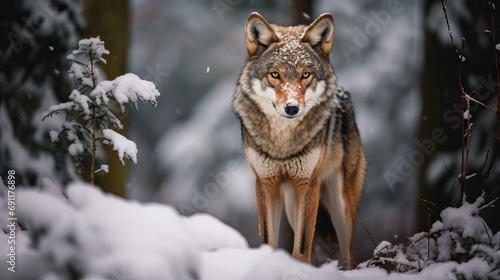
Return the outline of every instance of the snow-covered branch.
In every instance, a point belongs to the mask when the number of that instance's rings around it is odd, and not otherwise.
[[[120,120],[115,114],[113,108],[119,108],[122,114],[127,106],[132,106],[138,110],[138,101],[156,106],[156,99],[160,94],[152,82],[142,80],[134,74],[129,73],[118,77],[111,81],[97,81],[99,70],[96,63],[107,63],[102,56],[110,52],[105,49],[104,42],[99,37],[80,40],[78,49],[74,51],[67,57],[72,63],[67,75],[75,82],[75,89],[70,93],[68,102],[51,106],[43,115],[43,120],[56,114],[66,114],[66,121],[59,130],[50,132],[50,137],[53,142],[60,141],[62,134],[67,141],[68,153],[73,157],[76,166],[81,166],[84,158],[91,158],[91,164],[90,169],[92,173],[101,171],[108,172],[107,167],[94,170],[97,146],[101,143],[110,145],[118,154],[122,165],[125,157],[137,164],[137,148],[134,142],[129,140],[112,129],[119,129],[123,127]]]

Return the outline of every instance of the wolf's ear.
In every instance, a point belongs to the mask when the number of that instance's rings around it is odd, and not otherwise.
[[[250,57],[263,52],[269,45],[273,43],[278,41],[278,37],[268,22],[258,13],[254,12],[249,17],[246,26],[246,47]]]
[[[307,28],[301,41],[307,43],[314,49],[319,53],[324,56],[328,58],[330,52],[332,47],[334,28],[334,23],[333,18],[331,14],[322,14],[310,25]]]

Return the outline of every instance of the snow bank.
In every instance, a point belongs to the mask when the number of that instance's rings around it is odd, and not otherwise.
[[[172,206],[155,203],[141,203],[124,199],[104,193],[99,189],[83,183],[73,183],[64,193],[51,181],[46,178],[43,182],[43,191],[31,190],[17,190],[16,214],[24,231],[17,230],[17,265],[15,274],[5,268],[6,254],[0,255],[1,266],[0,279],[42,279],[46,280],[71,279],[161,279],[247,280],[260,279],[273,280],[312,279],[317,280],[344,279],[375,280],[398,279],[406,280],[411,279],[500,279],[500,234],[493,235],[477,214],[484,200],[480,199],[475,204],[464,204],[461,208],[446,208],[441,214],[442,220],[433,225],[430,233],[421,233],[414,235],[406,246],[384,242],[377,246],[374,259],[360,265],[360,269],[349,271],[339,271],[336,260],[318,268],[295,260],[286,251],[273,249],[266,245],[251,249],[240,233],[207,214],[197,214],[189,217],[181,216]],[[5,234],[0,234],[0,251],[5,252],[7,248],[6,207],[6,188],[0,183],[0,227]],[[405,268],[388,270],[391,265]],[[432,250],[427,253],[428,242],[432,245]],[[456,260],[457,253],[462,255],[462,260]],[[384,264],[373,267],[375,263]]]
[[[33,246],[44,265],[35,270],[27,267],[18,267],[18,271],[31,271],[29,278],[43,279],[48,276],[52,279],[122,279],[128,277],[135,279],[200,279],[200,252],[226,247],[247,248],[246,241],[239,233],[209,215],[198,215],[191,217],[181,217],[175,209],[167,205],[152,203],[142,204],[105,194],[97,188],[81,183],[75,183],[69,186],[66,193],[67,199],[53,191],[51,184],[46,182],[52,191],[47,193],[34,190],[19,190],[17,194],[17,216],[31,237],[31,243],[24,247]],[[0,274],[1,279],[6,275]]]

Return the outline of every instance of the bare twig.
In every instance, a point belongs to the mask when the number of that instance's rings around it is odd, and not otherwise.
[[[366,232],[375,246],[377,246],[377,244],[372,236],[365,226],[360,222],[359,223],[363,228]]]
[[[442,210],[439,206],[432,202],[422,198],[409,192],[410,191],[406,191],[406,193],[418,199],[435,207],[441,212]]]
[[[96,118],[97,120],[96,113],[96,108],[95,104],[92,104],[92,153],[91,158],[90,177],[90,181],[91,185],[94,185],[95,177],[95,162],[97,146],[96,131]],[[96,85],[96,76],[95,78],[93,59],[92,52],[90,52],[90,63],[92,83],[92,89],[95,89]]]
[[[420,259],[426,263],[425,258],[424,260],[423,256],[420,251],[418,247],[411,238],[407,236],[407,238],[416,250]]]
[[[494,205],[493,205],[496,201],[500,199],[500,195],[499,197],[497,197],[493,200],[479,208],[478,207],[478,211],[481,211],[489,207],[494,207]]]
[[[488,237],[489,238],[490,246],[491,247],[493,248],[494,247],[492,241],[492,240],[487,227],[484,221],[482,221],[483,226]]]
[[[465,99],[473,102],[478,104],[483,107],[495,113],[497,113],[497,110],[496,110],[485,104],[481,102],[476,99],[473,98],[469,95],[464,95],[466,96],[462,96],[461,98],[465,98]]]
[[[470,105],[469,101],[466,100],[462,97],[467,96],[463,87],[462,78],[462,69],[463,59],[460,58],[459,65],[459,84],[460,94],[462,98],[461,100],[462,106],[461,105],[462,131],[461,159],[461,169],[460,176],[459,180],[461,184],[461,199],[462,203],[466,200],[465,193],[465,183],[467,179],[468,160],[469,158],[470,146],[471,126]],[[462,45],[461,54],[462,58],[464,54],[465,43],[465,39],[462,39]],[[465,112],[470,113],[465,119]],[[467,128],[464,127],[467,126]]]
[[[407,263],[403,263],[392,259],[386,258],[381,258],[380,260],[376,261],[375,262],[375,263],[379,262],[380,263],[390,263],[395,265],[404,266],[408,267],[412,269],[417,269],[419,268],[411,264]]]
[[[392,245],[389,244],[387,245],[382,248],[380,248],[376,253],[375,251],[373,257],[369,260],[367,266],[369,266],[373,263],[374,263],[378,262],[374,259],[375,257],[376,256],[384,250],[390,248]]]
[[[430,261],[430,238],[428,238],[427,241],[427,253],[428,261]],[[428,215],[428,232],[427,234],[431,233],[430,232],[430,212]]]
[[[388,245],[385,246],[379,249],[378,251],[374,253],[375,257],[377,255],[384,250],[389,248],[393,246],[393,245],[388,244]]]
[[[489,156],[490,149],[489,151],[489,148],[487,151],[485,160],[481,169],[481,173],[483,171],[486,166]]]
[[[450,170],[445,161],[441,155],[439,153],[435,152],[434,155],[436,155],[442,162],[445,168],[449,175],[453,176],[454,177],[458,180],[458,176]]]
[[[439,229],[433,232],[429,232],[428,234],[424,235],[423,235],[419,238],[413,241],[416,243],[417,243],[424,239],[425,238],[429,238],[434,235],[441,233],[441,232],[451,230],[451,228],[443,228]]]
[[[470,109],[469,102],[465,97],[467,95],[463,87],[462,78],[462,65],[465,59],[464,54],[465,43],[465,39],[462,37],[462,46],[460,52],[455,43],[451,30],[449,22],[448,17],[446,6],[443,0],[441,0],[442,7],[446,21],[447,29],[452,45],[458,55],[459,62],[458,85],[460,93],[461,101],[461,121],[462,119],[461,133],[462,137],[461,142],[461,163],[459,181],[461,186],[460,191],[461,202],[465,201],[465,184],[467,172],[470,144],[471,127],[470,122],[470,114],[466,119],[464,116],[465,111]]]
[[[458,50],[455,44],[450,27],[450,26],[446,9],[446,6],[443,0],[441,0],[441,2],[443,10],[444,13],[447,26],[447,31],[449,35],[452,45],[457,53],[458,54],[460,55]]]
[[[439,220],[439,217],[431,208],[427,207],[427,209],[430,213],[428,214],[432,213],[436,219],[437,220]]]
[[[497,110],[496,110],[498,126],[497,130],[498,130],[497,142],[500,142],[500,75],[498,59],[497,51],[496,47],[495,30],[494,6],[493,0],[489,1],[491,20],[491,33],[493,45],[493,49],[497,79],[497,89],[498,93]]]
[[[490,150],[487,150],[487,152],[485,160],[479,172],[480,174],[480,179],[477,181],[476,186],[481,186],[484,181],[490,177],[493,172],[492,170],[493,166],[494,160],[491,161],[486,171],[484,171],[486,167],[488,161]]]

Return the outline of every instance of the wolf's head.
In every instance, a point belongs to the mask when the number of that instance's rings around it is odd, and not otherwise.
[[[332,99],[336,90],[336,80],[331,66],[329,62],[329,54],[332,47],[334,24],[332,16],[328,14],[323,14],[308,26],[283,27],[268,23],[259,13],[251,13],[246,25],[246,46],[249,58],[241,76],[249,83],[248,87],[252,93],[252,99],[256,100],[266,114],[278,114],[282,117],[289,119],[297,118],[306,114],[316,105]]]

